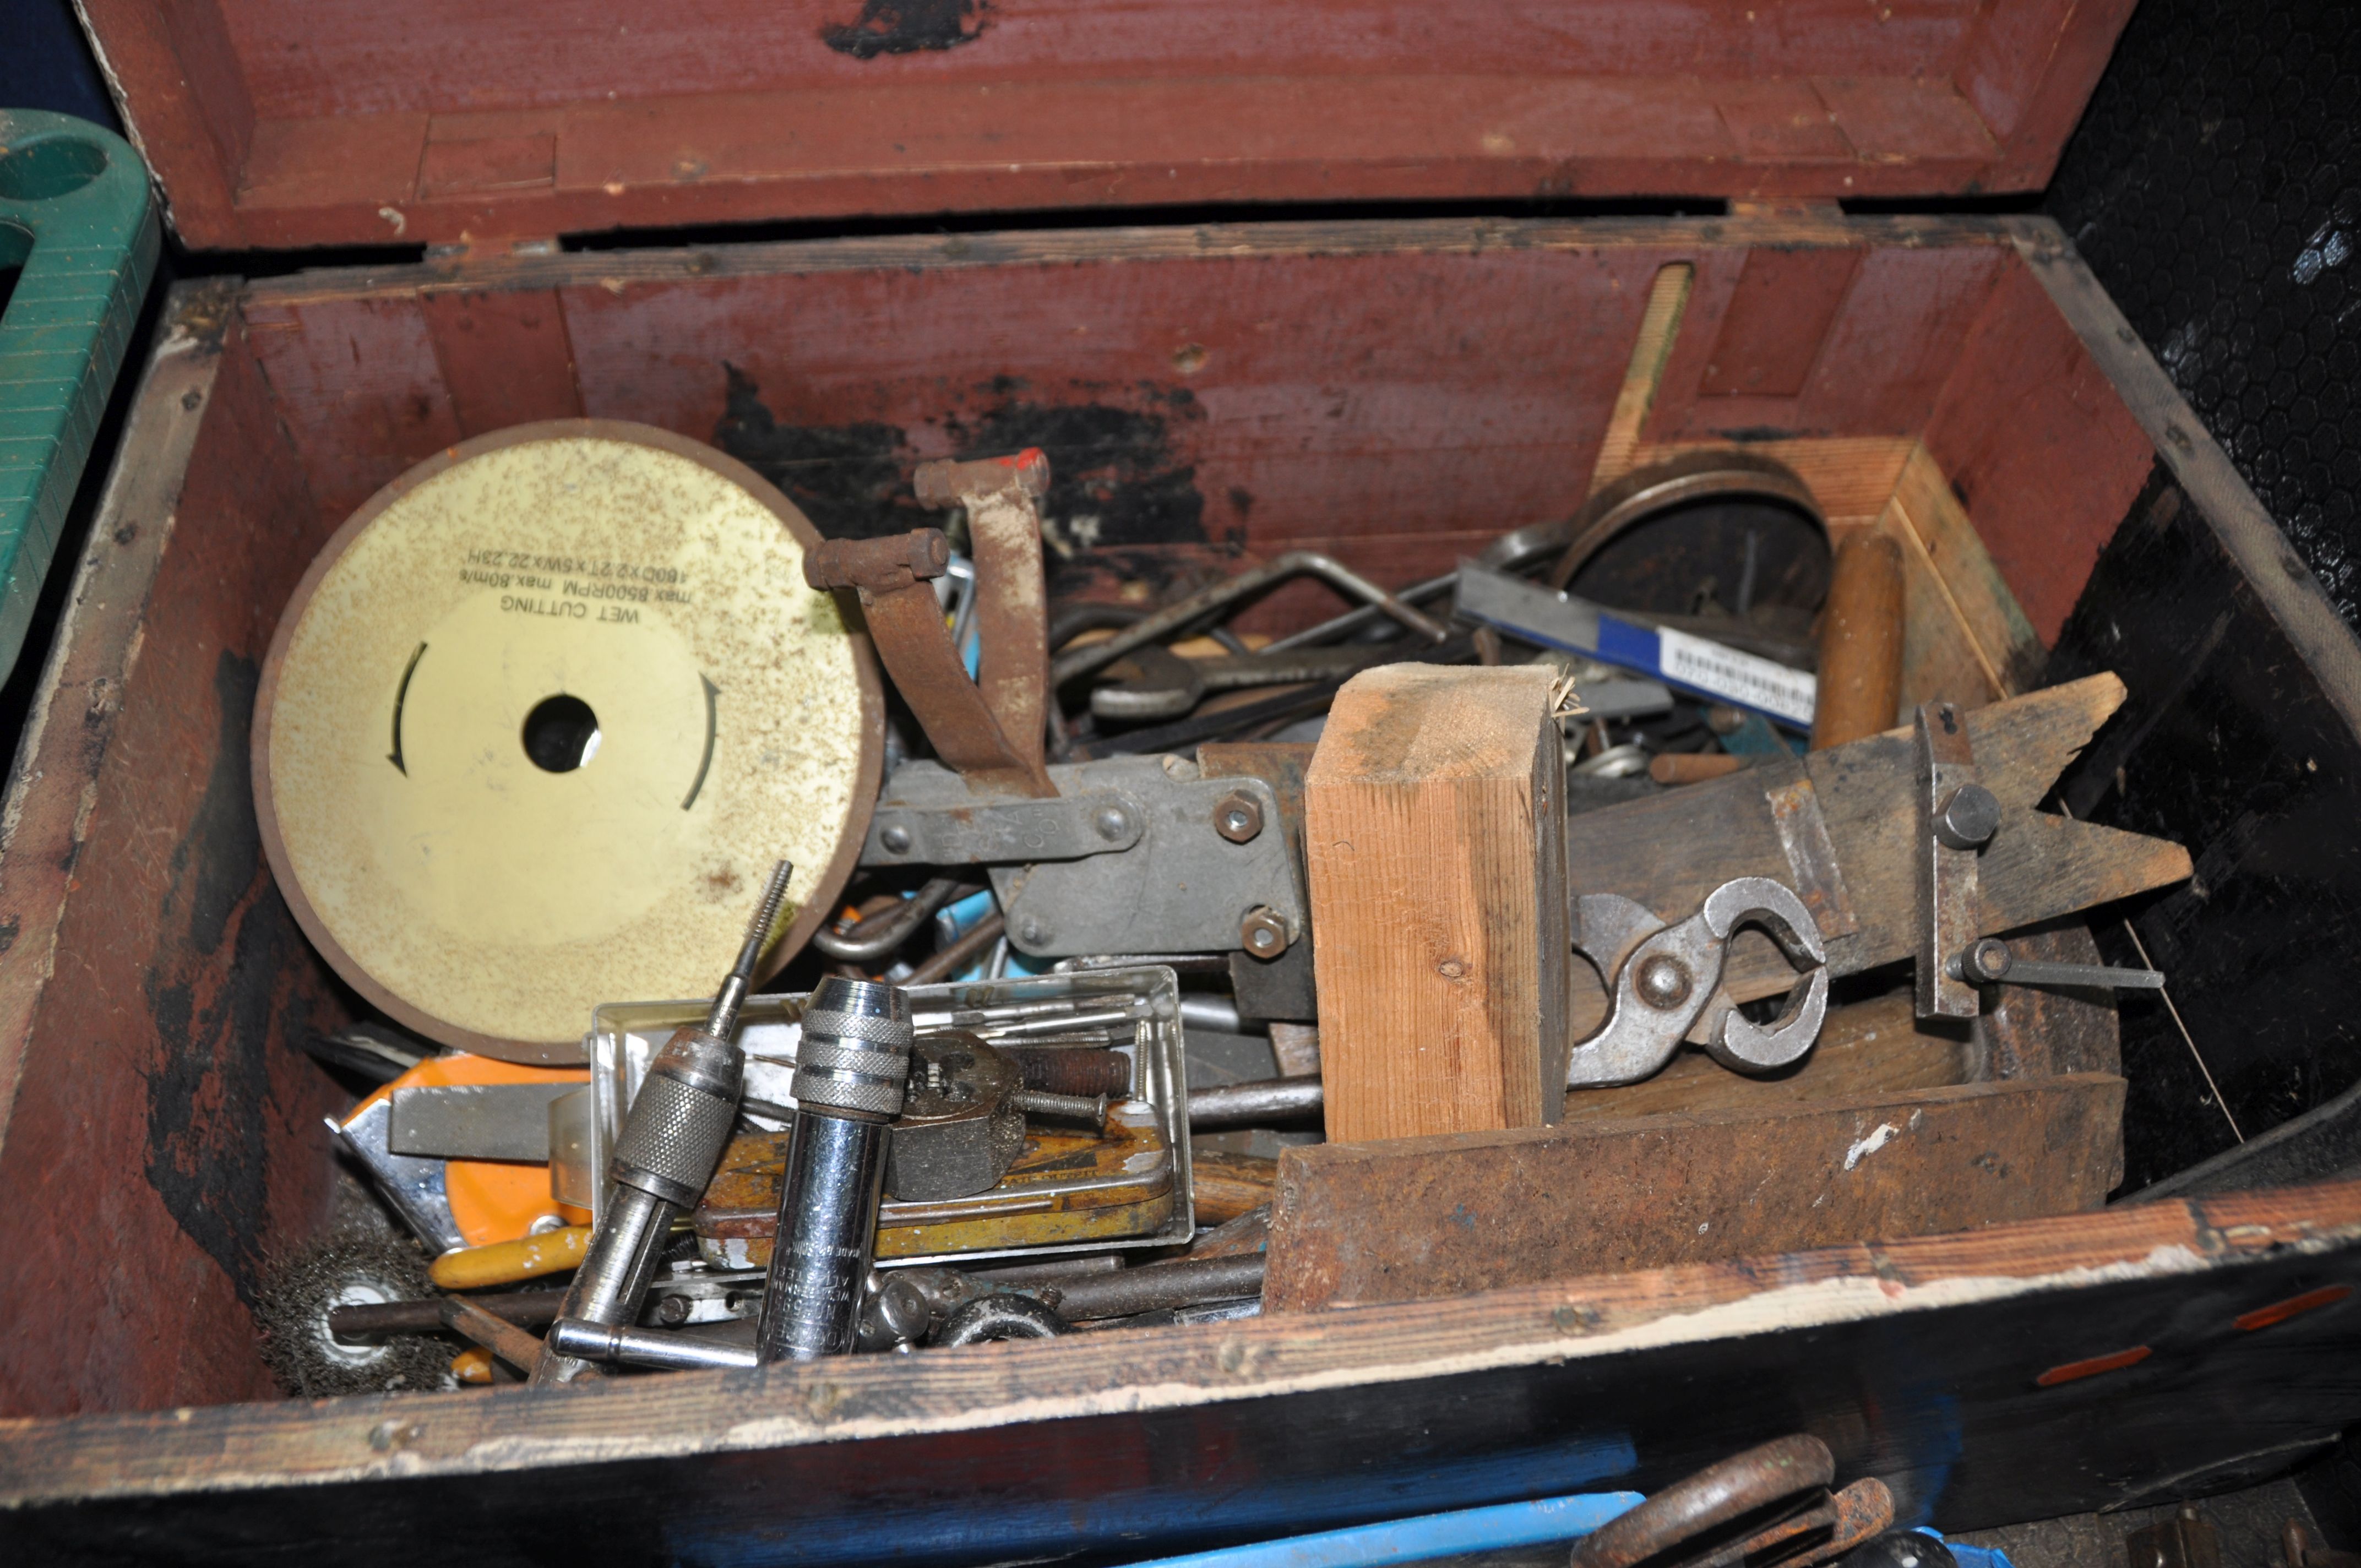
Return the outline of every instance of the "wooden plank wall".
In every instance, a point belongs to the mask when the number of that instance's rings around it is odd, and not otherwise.
[[[97,522],[58,652],[59,683],[11,791],[11,832],[0,876],[0,1012],[12,1091],[0,1136],[0,1312],[13,1325],[0,1352],[0,1412],[16,1416],[272,1398],[247,1310],[272,1249],[325,1225],[334,1168],[320,1122],[350,1100],[298,1048],[300,1040],[344,1022],[347,1005],[281,904],[260,854],[248,779],[248,732],[260,664],[285,598],[325,533],[253,359],[238,341],[223,291],[191,293],[166,320],[170,345],[126,442],[155,441],[157,466],[119,472]],[[173,417],[202,420],[193,444],[166,439]]]
[[[1105,553],[1123,574],[1202,570],[1207,553],[1325,549],[1389,583],[1439,573],[1504,530],[1566,514],[1615,466],[1600,455],[1653,280],[1666,264],[1693,265],[1697,288],[1631,462],[1734,433],[1804,471],[1839,527],[1879,523],[2005,257],[1990,243],[1876,243],[1857,225],[1760,222],[1736,225],[1401,224],[1041,236],[559,258],[460,295],[430,276],[294,279],[260,287],[246,311],[257,349],[322,506],[340,518],[414,460],[515,418],[568,413],[635,420],[723,444],[781,483],[826,533],[888,532],[925,521],[908,499],[907,473],[927,457],[1038,444],[1049,451],[1058,487],[1047,502],[1055,550]],[[1821,257],[1844,283],[1817,340],[1776,343],[1742,332],[1789,396],[1700,396],[1749,255]],[[1998,620],[1971,640],[1998,669],[2018,636],[1974,583],[1950,588],[1967,613]],[[1256,625],[1272,630],[1333,611],[1339,601],[1309,584],[1276,596]],[[1947,536],[1948,520],[1921,506],[1880,525]],[[1973,667],[1976,656],[1957,638],[1917,662]],[[1914,689],[1968,696],[1971,686],[1929,678]]]

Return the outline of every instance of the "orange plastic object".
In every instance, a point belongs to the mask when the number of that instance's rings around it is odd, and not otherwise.
[[[446,1191],[455,1222],[470,1248],[524,1238],[535,1219],[556,1212],[572,1223],[588,1223],[588,1213],[558,1205],[551,1195],[548,1166],[544,1163],[452,1159],[446,1162]],[[588,1069],[551,1069],[515,1064],[455,1050],[428,1059],[356,1104],[353,1115],[399,1089],[491,1084],[567,1082],[588,1084]]]
[[[494,1381],[493,1365],[490,1352],[479,1346],[471,1346],[456,1354],[452,1363],[451,1371],[456,1379],[463,1385],[488,1385]]]
[[[430,1278],[437,1288],[447,1290],[473,1290],[511,1283],[575,1268],[584,1256],[592,1230],[587,1223],[514,1240],[447,1251],[430,1265]]]

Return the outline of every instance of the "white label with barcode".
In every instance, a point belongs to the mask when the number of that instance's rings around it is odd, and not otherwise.
[[[1664,677],[1807,726],[1813,719],[1817,687],[1815,676],[1748,653],[1668,629],[1658,630],[1660,673]]]

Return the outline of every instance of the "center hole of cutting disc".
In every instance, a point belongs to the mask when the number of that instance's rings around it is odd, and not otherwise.
[[[544,698],[531,710],[523,722],[522,740],[530,761],[545,772],[564,773],[586,765],[595,757],[602,739],[596,713],[588,704],[576,696],[561,694]]]

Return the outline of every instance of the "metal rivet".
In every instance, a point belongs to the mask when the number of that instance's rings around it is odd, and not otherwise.
[[[1659,953],[1642,961],[1635,979],[1637,995],[1642,1003],[1657,1010],[1668,1010],[1686,1000],[1693,988],[1693,980],[1687,968],[1671,955]]]
[[[906,827],[895,825],[885,828],[880,834],[880,843],[889,853],[901,854],[909,852],[913,842],[911,834]]]
[[[1045,945],[1050,938],[1050,931],[1044,922],[1037,916],[1028,916],[1020,922],[1017,934],[1027,945],[1034,947]]]
[[[1120,806],[1109,805],[1099,809],[1093,818],[1093,830],[1104,840],[1114,842],[1122,839],[1129,830],[1131,823],[1127,812]]]

